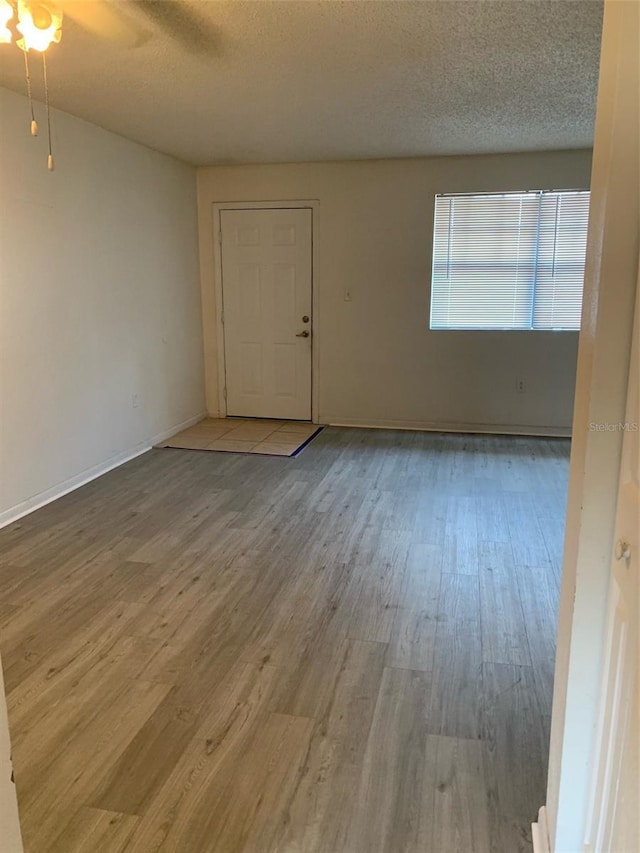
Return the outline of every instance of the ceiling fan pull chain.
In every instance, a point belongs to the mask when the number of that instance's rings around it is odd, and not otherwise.
[[[51,129],[50,112],[49,95],[46,62],[46,56],[44,51],[42,55],[43,63],[43,73],[45,93],[45,98],[47,118],[48,142],[49,151],[47,164],[49,171],[54,171],[54,160],[52,152]]]
[[[24,50],[25,71],[28,97],[31,116],[31,125],[30,127],[32,136],[38,136],[38,124],[35,118],[32,96],[31,82],[28,57],[28,51]]]

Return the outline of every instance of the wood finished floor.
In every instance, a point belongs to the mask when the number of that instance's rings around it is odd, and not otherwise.
[[[470,853],[530,851],[530,824],[544,800],[555,633],[569,445],[566,441],[329,428],[296,459],[154,450],[0,532],[0,645],[5,671],[16,777],[26,853],[153,853]]]

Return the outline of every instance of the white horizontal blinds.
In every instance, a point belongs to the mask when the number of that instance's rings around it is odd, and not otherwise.
[[[588,201],[588,192],[541,192],[470,195],[442,195],[436,197],[431,310],[431,329],[495,329],[576,328],[579,323]]]
[[[527,328],[530,322],[533,274],[538,214],[538,198],[530,194],[505,194],[501,195],[480,195],[440,196],[436,198],[436,227],[435,231],[431,328],[475,329]],[[441,217],[447,221],[442,228],[440,224]]]
[[[582,300],[589,206],[589,191],[546,193],[542,196],[541,222],[536,283],[536,292],[532,327],[542,329],[579,329]]]

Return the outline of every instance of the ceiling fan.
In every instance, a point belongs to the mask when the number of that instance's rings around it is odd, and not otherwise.
[[[197,13],[194,4],[189,5],[181,0],[114,0],[60,0],[60,8],[86,30],[98,36],[126,47],[136,47],[151,39],[153,29],[163,32],[182,47],[193,53],[211,52],[216,46],[216,33],[210,21],[204,16]]]
[[[51,147],[49,96],[47,78],[46,52],[50,46],[61,42],[64,16],[67,16],[89,33],[125,48],[137,48],[151,39],[154,30],[161,30],[173,41],[192,53],[210,54],[218,48],[216,34],[209,20],[196,13],[193,6],[181,0],[0,0],[0,45],[14,42],[24,55],[26,84],[31,113],[31,135],[38,135],[38,125],[35,119],[31,89],[29,55],[32,50],[41,54],[49,141],[48,168],[53,172],[54,162]]]
[[[154,30],[159,30],[191,52],[210,52],[216,48],[216,33],[210,21],[195,11],[194,3],[190,5],[181,0],[0,0],[0,43],[11,41],[11,23],[24,36],[23,27],[29,29],[31,38],[27,48],[43,51],[51,44],[60,40],[63,17],[68,16],[83,29],[91,34],[124,47],[135,48],[151,39]]]

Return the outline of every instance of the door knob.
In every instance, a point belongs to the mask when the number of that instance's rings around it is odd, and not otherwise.
[[[300,337],[305,338],[309,337],[309,333],[310,334],[308,330],[304,330],[301,332],[296,334],[296,337]]]

